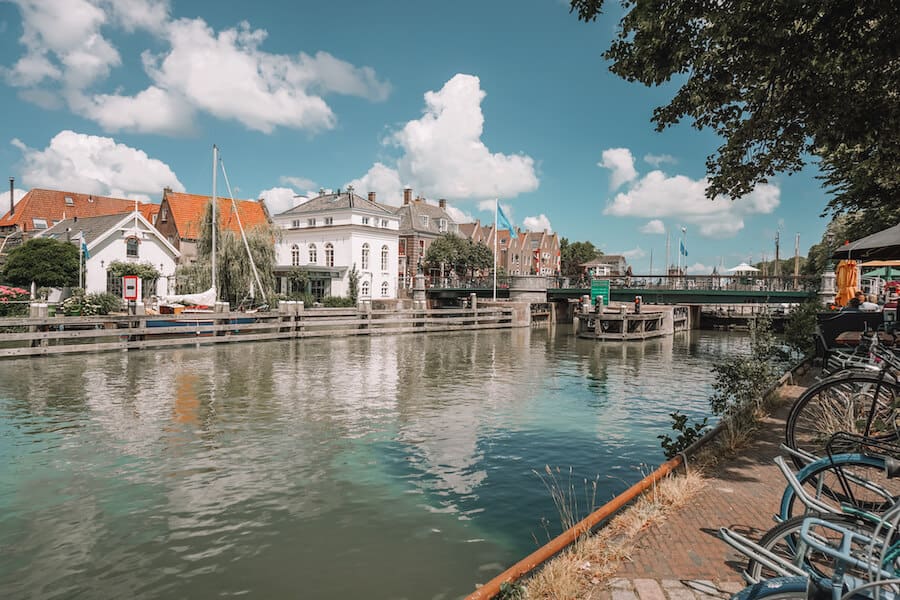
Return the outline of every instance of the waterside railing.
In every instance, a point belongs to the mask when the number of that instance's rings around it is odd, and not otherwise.
[[[184,313],[177,315],[122,315],[6,318],[0,319],[0,358],[137,349],[268,340],[356,335],[375,335],[507,328],[529,326],[530,322],[527,306],[508,305],[462,309],[432,309],[370,310],[315,308],[289,312],[262,312]]]

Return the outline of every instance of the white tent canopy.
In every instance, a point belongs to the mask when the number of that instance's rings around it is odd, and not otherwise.
[[[745,262],[738,265],[727,270],[727,272],[732,273],[753,273],[761,271],[756,268],[751,266]]]

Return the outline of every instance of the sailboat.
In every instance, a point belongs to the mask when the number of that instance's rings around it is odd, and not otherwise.
[[[211,216],[212,221],[211,236],[211,287],[206,291],[190,294],[170,295],[165,297],[160,304],[161,314],[164,306],[173,307],[167,314],[180,313],[212,313],[218,302],[217,275],[217,232],[216,219],[218,218],[217,175],[218,166],[221,162],[224,176],[231,200],[233,213],[236,219],[243,243],[248,256],[256,284],[263,289],[257,269],[250,249],[226,172],[219,156],[218,148],[214,143],[213,150],[212,195],[211,200],[212,205]],[[192,320],[164,321],[155,322],[154,326],[182,325],[193,326],[204,324],[212,324],[213,320]],[[235,323],[251,323],[256,321],[252,318],[237,318],[232,320]],[[250,291],[250,296],[254,298],[254,286],[251,282]],[[179,304],[183,308],[179,310],[173,308]],[[185,304],[192,308],[184,308]]]

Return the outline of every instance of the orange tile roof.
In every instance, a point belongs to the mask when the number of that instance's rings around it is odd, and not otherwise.
[[[164,199],[168,201],[169,209],[181,239],[196,240],[200,238],[200,226],[205,208],[211,197],[199,195],[175,192],[165,190]],[[263,203],[250,200],[235,200],[237,206],[241,224],[245,231],[259,225],[264,225],[269,222],[268,215]],[[239,233],[239,228],[230,199],[218,197],[217,204],[221,228]]]
[[[138,207],[139,211],[143,217],[147,219],[151,224],[155,223],[155,216],[158,215],[160,208],[160,204],[154,203],[139,203]]]
[[[11,216],[8,211],[0,220],[0,227],[16,227],[23,231],[35,230],[33,219],[45,219],[48,227],[66,218],[103,216],[134,211],[134,200],[35,188],[31,190],[15,204],[15,211]],[[138,203],[139,209],[143,212],[142,203]],[[67,198],[71,198],[71,202],[67,202]]]

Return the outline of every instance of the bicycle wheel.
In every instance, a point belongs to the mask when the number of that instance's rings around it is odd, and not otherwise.
[[[792,406],[786,422],[786,446],[808,452],[819,457],[826,455],[826,444],[833,434],[839,431],[872,437],[881,440],[894,440],[900,436],[900,384],[890,379],[884,379],[877,375],[855,372],[825,380],[807,389]],[[793,460],[799,469],[804,466],[801,459],[792,455]],[[846,448],[837,450],[851,451]]]
[[[797,479],[804,490],[822,503],[832,507],[832,513],[842,513],[842,504],[861,511],[876,514],[881,514],[892,506],[900,492],[900,481],[887,478],[885,471],[885,461],[882,457],[857,454],[843,454],[819,460],[806,466],[797,473]],[[806,508],[792,487],[788,485],[783,495],[779,515],[783,521],[804,513]]]
[[[809,579],[801,577],[781,577],[771,579],[749,586],[732,596],[732,600],[801,600],[806,600],[808,596],[807,586],[809,585]]]
[[[757,544],[785,561],[799,566],[808,572],[813,579],[826,585],[831,579],[835,571],[835,563],[834,558],[808,547],[800,538],[801,529],[807,517],[816,517],[873,538],[877,524],[847,514],[812,513],[808,515],[799,515],[777,525],[764,534]],[[746,571],[747,575],[755,581],[761,581],[778,577],[777,573],[756,560],[749,559]],[[833,531],[821,528],[810,532],[825,542],[831,540],[830,546],[835,546],[834,540],[839,540],[841,536]],[[866,574],[860,570],[862,576]]]

